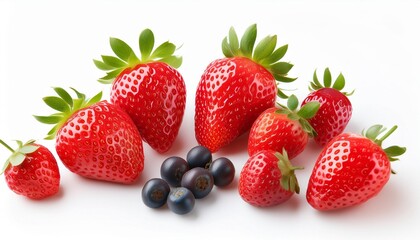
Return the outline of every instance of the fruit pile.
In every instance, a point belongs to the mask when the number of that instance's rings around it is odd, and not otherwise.
[[[249,131],[248,145],[242,148],[248,150],[249,158],[240,172],[238,191],[244,201],[254,206],[267,207],[283,203],[300,190],[295,171],[303,168],[292,164],[294,159],[304,150],[311,139],[323,148],[314,164],[307,187],[306,200],[316,210],[335,210],[360,204],[377,195],[389,180],[392,171],[389,165],[407,150],[403,147],[394,145],[383,149],[382,144],[398,127],[393,127],[388,131],[381,125],[375,125],[364,131],[362,135],[344,132],[352,117],[352,104],[348,98],[353,92],[344,92],[345,79],[341,72],[334,81],[328,67],[324,71],[322,84],[315,71],[309,87],[310,92],[300,105],[296,95],[286,95],[282,85],[298,79],[287,75],[294,65],[283,60],[289,45],[277,46],[277,35],[269,35],[256,44],[257,28],[255,24],[247,28],[241,38],[232,27],[222,42],[222,50],[225,57],[211,62],[205,70],[198,84],[195,96],[194,130],[198,146],[189,151],[185,160],[180,157],[170,157],[161,163],[161,178],[150,179],[142,188],[142,199],[146,206],[156,208],[166,205],[176,214],[186,214],[194,208],[195,200],[207,196],[215,185],[221,187],[231,184],[235,176],[235,167],[228,158],[220,158],[212,161],[212,153],[227,146],[244,133]],[[90,98],[72,87],[72,94],[60,87],[53,88],[56,95],[43,98],[44,102],[56,112],[48,116],[34,116],[39,122],[54,125],[47,134],[46,139],[55,139],[55,149],[58,157],[69,171],[90,179],[127,184],[135,183],[145,169],[144,160],[143,142],[159,153],[165,153],[171,148],[178,134],[184,115],[186,100],[186,87],[182,76],[176,69],[182,65],[182,57],[174,55],[177,48],[173,43],[167,41],[155,47],[155,38],[151,29],[145,29],[139,36],[140,56],[136,54],[128,44],[117,38],[110,38],[110,46],[116,56],[102,55],[100,60],[94,60],[95,67],[107,73],[98,82],[112,85],[109,100],[102,100],[101,92]],[[56,194],[60,188],[60,173],[55,157],[48,149],[32,140],[25,143],[17,141],[18,148],[14,149],[0,139],[0,144],[12,152],[1,172],[5,174],[6,182],[11,190],[32,199],[42,199]]]
[[[228,185],[234,180],[235,170],[233,163],[228,159],[224,157],[219,158],[213,161],[211,152],[206,147],[200,146],[196,146],[189,151],[185,160],[177,156],[169,157],[162,163],[160,173],[162,178],[153,178],[146,182],[142,190],[142,199],[145,205],[151,208],[159,208],[167,203],[170,210],[178,214],[185,214],[190,212],[193,208],[195,204],[195,199],[201,199],[207,196],[212,191],[214,184],[218,187],[224,187]],[[173,187],[172,191],[169,187]]]

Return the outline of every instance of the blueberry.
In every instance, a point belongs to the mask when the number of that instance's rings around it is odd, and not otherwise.
[[[151,208],[158,208],[164,205],[167,201],[168,195],[170,191],[170,188],[167,182],[162,179],[158,178],[153,178],[146,182],[142,190],[142,199],[145,205]]]
[[[186,188],[182,187],[178,187],[171,190],[167,201],[168,207],[174,213],[182,215],[191,212],[193,209],[195,204],[195,200],[194,196],[190,190]]]
[[[214,185],[221,187],[229,185],[233,180],[235,175],[235,169],[233,164],[228,158],[222,157],[213,161],[209,169],[209,171],[212,175],[214,180]]]
[[[162,163],[160,171],[161,177],[168,182],[169,185],[173,187],[180,187],[181,185],[182,176],[189,170],[189,166],[188,164],[183,158],[174,156],[168,158]]]
[[[205,168],[208,169],[212,161],[212,155],[210,151],[210,150],[203,146],[197,146],[193,148],[187,153],[187,155],[186,159],[190,167],[190,169],[197,167]]]
[[[212,189],[214,184],[213,182],[213,178],[209,171],[206,169],[197,167],[192,169],[185,173],[183,177],[181,182],[181,186],[187,188],[192,192],[196,199],[200,199],[206,196],[210,193]]]

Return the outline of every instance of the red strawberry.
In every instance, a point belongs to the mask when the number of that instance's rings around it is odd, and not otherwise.
[[[4,173],[8,187],[17,194],[25,196],[32,199],[42,199],[54,195],[59,191],[60,179],[60,175],[58,166],[54,156],[46,147],[36,144],[34,140],[29,141],[24,144],[20,141],[17,141],[18,145],[18,149],[14,150],[0,139],[0,143],[12,152],[12,154],[7,160],[0,174]]]
[[[49,116],[36,116],[37,120],[44,123],[51,124],[56,124],[48,134],[47,139],[52,139],[56,136],[56,151],[65,166],[71,171],[84,177],[100,180],[129,184],[134,182],[142,171],[144,166],[144,156],[141,136],[130,117],[119,106],[111,104],[106,101],[99,101],[101,97],[101,93],[90,99],[85,99],[85,95],[75,90],[79,98],[73,99],[63,88],[54,88],[60,97],[45,97],[44,100],[46,104],[59,112]]]
[[[363,136],[349,133],[343,133],[336,137],[327,144],[317,159],[310,178],[306,196],[307,200],[311,206],[318,210],[333,210],[357,205],[362,203],[377,195],[388,181],[391,173],[390,162],[396,160],[398,156],[402,155],[406,149],[398,146],[392,146],[382,150],[381,144],[390,134],[396,130],[396,125],[379,139],[376,138],[386,129],[379,125],[375,125],[368,129]]]
[[[222,49],[226,58],[215,60],[208,66],[202,76],[197,89],[195,103],[195,131],[197,142],[214,152],[227,145],[250,128],[255,119],[266,109],[274,106],[277,92],[276,81],[290,82],[296,79],[285,77],[293,65],[288,62],[278,62],[285,54],[287,50],[287,45],[275,49],[277,42],[277,36],[267,36],[254,48],[257,32],[256,25],[252,25],[246,31],[239,44],[235,30],[231,27],[229,37],[223,38]]]
[[[184,81],[180,73],[176,69],[182,64],[182,58],[173,55],[176,48],[175,45],[169,42],[165,42],[159,46],[152,52],[154,45],[154,36],[152,30],[146,29],[140,35],[139,42],[140,46],[141,58],[138,58],[131,48],[122,40],[115,38],[110,38],[110,45],[117,57],[109,56],[102,56],[102,61],[94,60],[95,65],[100,69],[107,71],[107,75],[99,80],[102,83],[112,84],[111,96],[110,98],[111,102],[119,106],[127,112],[134,122],[138,129],[142,137],[152,148],[161,153],[168,151],[177,137],[179,129],[181,125],[184,113],[186,101],[186,89]]]
[[[340,73],[331,88],[331,73],[327,67],[324,72],[324,86],[319,82],[315,70],[313,78],[313,81],[310,88],[311,92],[302,103],[302,106],[311,101],[319,101],[321,104],[319,111],[314,117],[308,120],[311,125],[318,134],[314,137],[315,142],[319,143],[320,145],[324,145],[334,137],[343,132],[351,118],[352,112],[352,107],[351,103],[347,97],[353,93],[339,92],[345,87],[345,77]]]
[[[283,106],[280,108],[270,108],[263,112],[255,121],[251,128],[248,143],[248,151],[250,156],[251,156],[262,150],[271,150],[279,152],[285,149],[291,159],[295,157],[305,149],[308,141],[308,136],[314,136],[315,132],[307,121],[315,115],[320,105],[319,102],[315,101],[307,104],[297,111],[298,104],[298,100],[294,94],[288,98],[288,106]]]
[[[283,150],[283,154],[269,150],[264,150],[250,157],[245,164],[240,174],[239,183],[239,193],[243,200],[252,205],[259,207],[265,207],[277,205],[286,201],[295,193],[299,193],[299,186],[294,171],[301,168],[297,167],[293,167],[288,159],[287,152]]]

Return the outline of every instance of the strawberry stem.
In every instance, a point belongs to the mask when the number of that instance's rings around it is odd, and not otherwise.
[[[16,151],[13,149],[7,144],[2,140],[0,138],[0,144],[1,144],[8,149],[8,150],[12,152],[12,153]]]
[[[376,142],[380,147],[382,143],[382,142],[394,132],[397,128],[397,127],[395,124],[388,132],[383,135],[380,139],[376,140]]]

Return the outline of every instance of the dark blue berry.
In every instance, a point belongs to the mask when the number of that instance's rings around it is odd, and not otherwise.
[[[209,169],[209,171],[212,175],[214,180],[214,185],[221,187],[229,185],[233,180],[235,175],[235,168],[233,164],[228,158],[222,157],[213,161]]]
[[[212,155],[210,151],[210,150],[203,146],[197,146],[193,148],[187,153],[187,155],[186,159],[190,167],[190,169],[197,167],[205,168],[208,169],[212,161]]]
[[[213,178],[209,171],[206,169],[197,167],[192,169],[185,173],[183,177],[181,182],[181,186],[189,189],[197,199],[200,199],[206,196],[210,193],[212,189],[214,184],[213,182]]]
[[[173,212],[181,215],[186,214],[192,211],[194,207],[195,203],[195,199],[194,196],[190,190],[186,188],[182,187],[178,187],[171,190],[167,201],[168,207]]]
[[[170,191],[170,188],[167,182],[162,179],[158,178],[153,178],[146,182],[142,190],[142,199],[145,205],[151,208],[158,208],[164,205],[167,201],[168,195]]]
[[[168,182],[169,185],[173,187],[180,187],[181,185],[182,176],[189,170],[189,166],[188,164],[183,158],[174,156],[175,157],[170,157],[165,160],[162,164],[161,167],[160,172],[162,179],[163,179]]]

